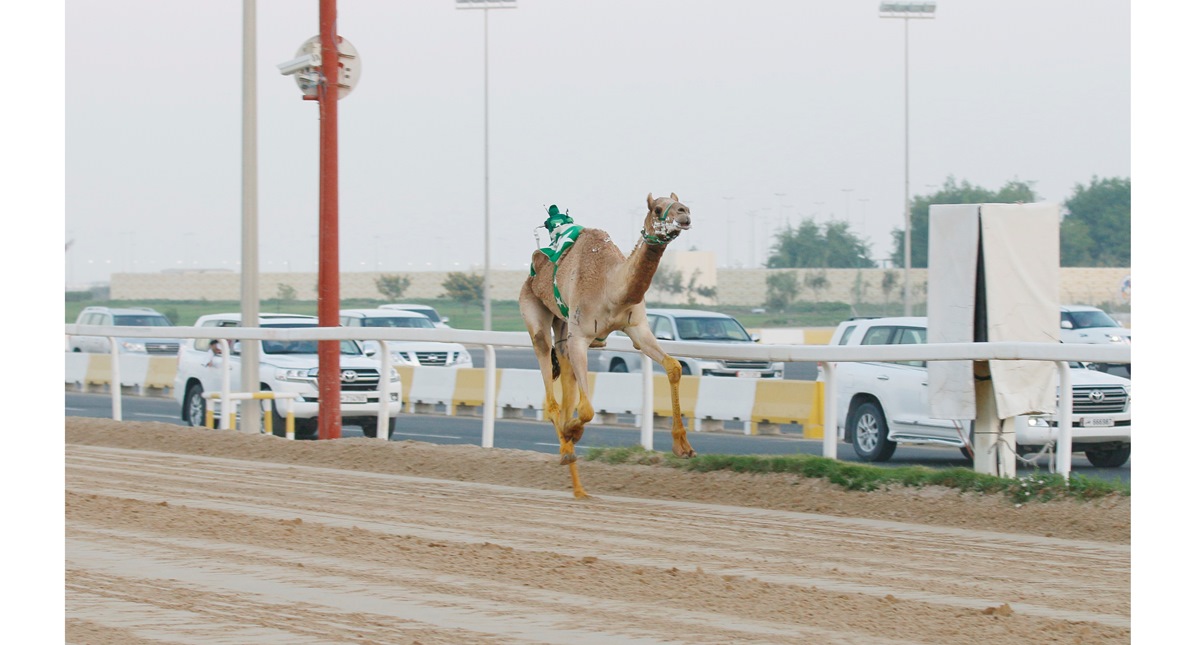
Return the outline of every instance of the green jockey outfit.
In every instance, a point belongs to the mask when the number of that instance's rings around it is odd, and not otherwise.
[[[552,279],[554,299],[563,317],[567,318],[570,310],[563,301],[558,287],[556,278],[558,267],[558,263],[563,254],[572,246],[584,227],[573,223],[573,219],[568,214],[560,212],[556,205],[551,205],[548,210],[548,216],[543,225],[550,234],[550,245],[539,249],[549,260],[554,267],[554,274]],[[529,276],[536,275],[532,262]]]

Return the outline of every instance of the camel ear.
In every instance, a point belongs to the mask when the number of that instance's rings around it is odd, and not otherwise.
[[[671,193],[671,199],[674,201],[679,201],[679,199],[675,193]]]
[[[652,210],[654,206],[654,199],[652,193],[648,193],[647,198],[647,200],[648,208]]]

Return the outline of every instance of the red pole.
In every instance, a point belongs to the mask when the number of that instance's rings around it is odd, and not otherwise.
[[[321,48],[321,81],[318,88],[320,127],[318,320],[319,327],[337,327],[339,323],[340,296],[339,292],[337,118],[338,84],[340,79],[338,50],[336,44],[336,0],[320,0],[319,16]],[[340,380],[340,342],[335,340],[318,341],[318,388],[320,405],[318,433],[321,440],[341,438]]]

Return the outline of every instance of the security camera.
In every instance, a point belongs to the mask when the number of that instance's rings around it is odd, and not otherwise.
[[[321,63],[319,54],[307,54],[291,60],[277,65],[282,75],[290,75],[299,73],[310,69],[319,68]]]

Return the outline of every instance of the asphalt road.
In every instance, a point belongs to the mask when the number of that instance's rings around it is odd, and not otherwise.
[[[689,441],[700,454],[745,454],[768,455],[807,454],[822,455],[822,441],[801,439],[798,434],[786,432],[779,436],[746,436],[734,430],[723,432],[689,433]],[[482,440],[482,419],[477,417],[460,417],[437,415],[405,414],[399,417],[392,441],[410,440],[441,444],[480,444]],[[494,448],[527,450],[557,454],[558,444],[551,425],[545,421],[496,419]],[[958,449],[901,445],[885,466],[919,465],[936,468],[969,466]],[[183,425],[178,404],[171,399],[125,396],[122,400],[122,415],[125,420],[159,422]],[[588,426],[583,441],[575,447],[581,454],[589,448],[631,446],[640,444],[640,429],[630,426],[608,426],[593,424]],[[112,418],[111,399],[108,394],[65,393],[65,416]],[[1081,453],[1072,459],[1072,469],[1076,473],[1104,480],[1131,482],[1131,460],[1119,468],[1094,468]],[[659,451],[671,451],[670,431],[655,430],[652,447]],[[858,461],[850,445],[838,443],[838,460]],[[355,426],[344,426],[343,437],[361,437],[361,431]],[[1038,470],[1048,471],[1049,460],[1044,457],[1036,462]],[[1021,465],[1019,475],[1036,472],[1033,467]]]

